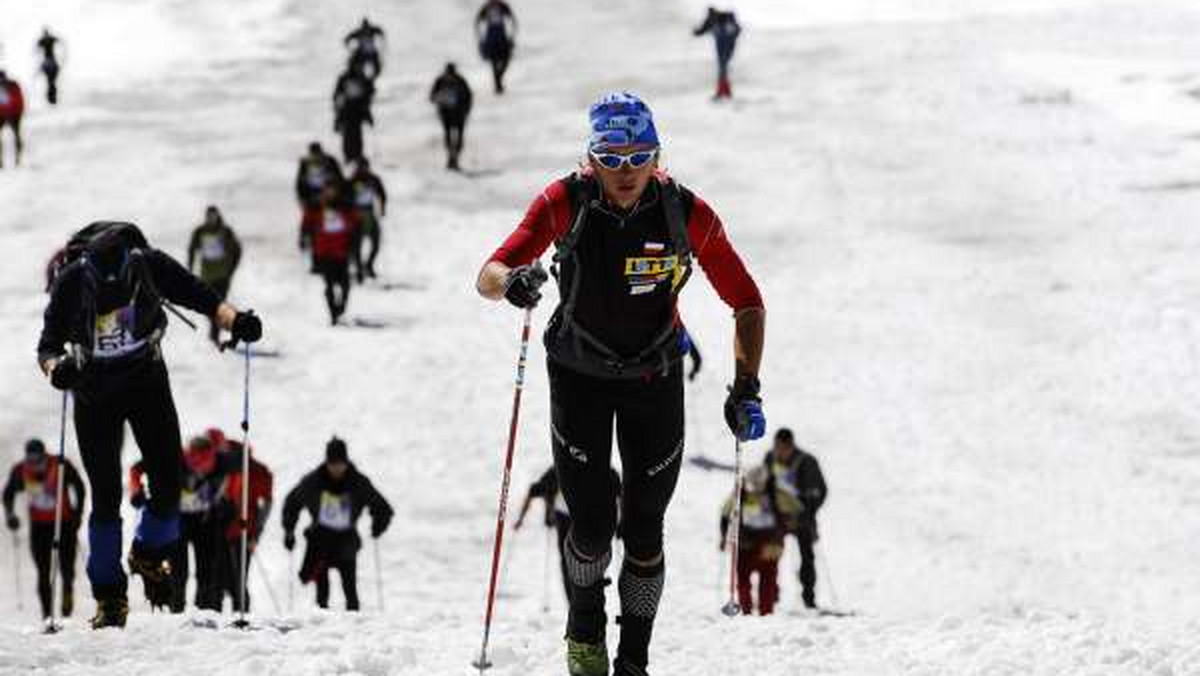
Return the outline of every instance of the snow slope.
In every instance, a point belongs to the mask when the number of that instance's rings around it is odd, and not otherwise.
[[[180,253],[206,202],[217,202],[246,239],[248,263],[232,293],[265,317],[268,346],[284,356],[255,363],[253,441],[283,490],[318,462],[325,438],[336,431],[400,511],[382,545],[387,612],[377,612],[370,548],[361,560],[367,613],[354,617],[310,611],[311,589],[298,590],[294,612],[273,611],[259,576],[252,587],[261,624],[295,631],[216,632],[136,606],[127,632],[88,633],[79,617],[57,638],[37,636],[32,597],[0,619],[0,673],[298,673],[463,674],[477,647],[520,317],[476,298],[471,285],[478,265],[541,187],[580,159],[585,105],[603,90],[623,86],[646,94],[658,114],[669,168],[717,207],[765,292],[770,316],[763,389],[771,425],[788,424],[823,461],[832,490],[820,544],[837,586],[822,582],[820,600],[862,611],[842,620],[794,617],[795,582],[785,578],[785,612],[773,618],[722,618],[715,519],[730,478],[686,469],[668,520],[668,581],[652,664],[657,674],[1198,674],[1200,422],[1190,406],[1197,393],[1197,199],[1198,13],[1184,2],[1094,3],[1005,3],[999,13],[946,3],[852,4],[796,22],[793,11],[754,16],[734,66],[735,102],[710,106],[711,43],[688,37],[700,11],[690,3],[518,1],[522,32],[508,96],[493,98],[469,35],[474,2],[381,3],[52,1],[3,10],[7,64],[18,77],[33,69],[21,52],[43,22],[61,26],[73,52],[59,110],[35,103],[28,119],[28,166],[0,174],[0,229],[13,256],[0,270],[3,400],[0,443],[15,459],[26,436],[54,437],[58,401],[33,368],[43,261],[68,232],[100,216],[137,219],[161,247]],[[381,267],[400,290],[355,289],[350,315],[388,324],[384,330],[328,328],[319,289],[292,247],[297,216],[289,188],[296,157],[312,137],[335,147],[327,98],[341,58],[340,35],[368,11],[389,30],[390,46],[370,151],[394,198]],[[562,601],[543,614],[543,535],[531,529],[513,537],[493,642],[497,674],[561,674]],[[684,310],[709,364],[690,392],[689,452],[728,460],[732,448],[718,416],[731,353],[729,315],[698,276],[685,295]],[[240,365],[176,322],[166,343],[185,434],[215,423],[236,427]],[[442,173],[439,131],[424,95],[445,60],[457,60],[478,92],[468,133],[467,177]],[[535,346],[513,498],[549,464],[545,379]],[[277,522],[262,549],[267,578],[285,606],[288,575]],[[8,552],[1,552],[0,607],[13,609]]]

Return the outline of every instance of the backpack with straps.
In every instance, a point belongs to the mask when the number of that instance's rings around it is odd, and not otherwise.
[[[577,370],[600,377],[621,379],[642,377],[655,372],[664,373],[683,356],[677,339],[676,317],[672,315],[652,343],[632,358],[624,358],[577,323],[574,317],[580,284],[578,278],[581,268],[576,248],[587,225],[589,211],[601,203],[597,195],[595,179],[577,172],[563,180],[571,207],[571,225],[565,234],[554,242],[555,248],[551,269],[559,287],[561,302],[546,333],[547,350],[561,361],[566,360]],[[672,294],[677,296],[690,277],[692,269],[692,251],[687,231],[687,217],[680,188],[671,178],[657,178],[667,227],[676,258]],[[563,271],[563,262],[572,262],[573,274],[568,277]]]

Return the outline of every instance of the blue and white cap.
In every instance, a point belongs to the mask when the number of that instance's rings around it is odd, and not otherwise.
[[[589,139],[589,149],[593,151],[603,151],[615,146],[622,146],[638,144],[660,145],[651,111],[640,98],[630,92],[613,92],[603,96],[589,108],[589,116],[591,132]]]

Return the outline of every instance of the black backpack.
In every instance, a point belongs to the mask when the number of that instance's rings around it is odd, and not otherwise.
[[[64,254],[63,265],[69,265],[79,260],[89,276],[97,281],[107,278],[110,282],[115,275],[127,284],[134,282],[134,275],[140,272],[140,257],[149,247],[148,240],[137,226],[131,223],[115,221],[98,221],[90,224],[73,235],[68,241]]]

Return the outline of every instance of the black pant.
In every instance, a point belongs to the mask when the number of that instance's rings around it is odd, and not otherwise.
[[[194,556],[196,585],[194,604],[198,609],[221,610],[222,592],[218,573],[219,557],[223,557],[223,529],[216,520],[202,515],[184,514],[180,520],[180,541],[172,562],[178,583],[172,603],[172,611],[182,612],[186,604],[186,588],[189,571],[189,548]]]
[[[329,601],[329,569],[337,570],[341,579],[347,610],[358,611],[360,606],[357,590],[356,570],[357,556],[361,543],[357,534],[353,531],[336,531],[316,526],[311,528],[305,533],[308,543],[299,575],[302,582],[315,581],[317,588],[317,605],[322,608],[327,608]]]
[[[331,562],[317,573],[316,583],[317,589],[317,605],[322,608],[328,608],[329,603],[330,587],[328,574],[330,569],[337,570],[341,579],[342,587],[346,602],[346,610],[351,611],[357,611],[361,608],[357,592],[356,569],[356,558],[350,558]]]
[[[576,641],[596,642],[603,637],[606,622],[603,574],[617,527],[616,500],[618,490],[610,469],[614,418],[623,471],[621,499],[625,555],[620,584],[622,634],[618,654],[644,665],[663,580],[663,519],[679,476],[684,438],[684,392],[681,366],[674,364],[669,373],[635,380],[606,380],[576,373],[551,362],[549,367],[554,461],[559,484],[573,520],[567,542],[568,572],[573,568],[566,635]]]
[[[571,519],[569,515],[559,513],[555,513],[554,518],[554,527],[556,531],[556,535],[560,564],[560,572],[561,572],[565,598],[569,600],[571,596],[571,585],[569,575],[567,568],[567,560],[565,554],[565,544],[570,531],[571,523]]]
[[[363,157],[363,125],[367,119],[360,115],[347,115],[339,122],[339,128],[342,134],[343,144],[343,155],[346,162],[352,162]]]
[[[231,284],[231,279],[226,278],[222,279],[206,280],[217,294],[221,301],[226,300]],[[215,344],[219,344],[220,328],[215,317],[210,318],[210,329],[209,336],[211,341]]]
[[[47,93],[47,100],[51,105],[55,105],[58,99],[57,80],[60,69],[56,61],[50,60],[46,60],[42,66],[42,70],[47,79],[48,86]]]
[[[37,589],[43,617],[50,617],[52,608],[51,587],[51,564],[54,536],[54,522],[37,522],[30,525],[30,545],[37,573]],[[65,599],[73,593],[73,585],[77,547],[78,523],[64,523],[62,527],[59,560],[59,569],[61,573],[64,598],[64,606],[68,605]]]
[[[458,169],[458,160],[464,145],[464,139],[466,119],[466,115],[454,110],[438,110],[444,133],[444,144],[447,154],[447,167],[453,169]]]
[[[802,599],[806,606],[813,607],[815,603],[815,587],[817,578],[814,547],[816,530],[814,523],[811,527],[804,526],[792,531],[792,535],[796,538],[801,556],[801,563],[799,571],[799,578],[802,588]]]
[[[248,573],[253,553],[253,543],[247,554],[245,572],[241,567],[241,537],[231,539],[222,538],[221,551],[219,552],[218,573],[223,593],[231,597],[233,611],[238,613],[241,609],[241,583],[242,575]],[[250,609],[250,595],[247,585],[246,598],[246,612]]]
[[[345,312],[351,287],[348,261],[339,261],[328,259],[316,261],[315,266],[324,279],[325,287],[325,297],[330,313],[332,323],[336,323]]]
[[[15,139],[15,164],[19,165],[23,151],[23,140],[21,134],[21,117],[8,119],[0,118],[0,167],[4,166],[3,157],[3,130],[6,124],[12,127]]]
[[[178,418],[172,395],[166,366],[160,359],[148,356],[134,363],[110,368],[96,362],[90,365],[83,384],[75,393],[74,419],[81,456],[91,488],[92,508],[89,524],[93,536],[87,569],[97,599],[124,595],[126,582],[120,559],[120,505],[123,493],[121,459],[124,423],[128,422],[140,450],[149,490],[148,510],[157,517],[169,519],[177,513],[180,501],[182,457]]]
[[[374,263],[380,250],[381,232],[381,224],[373,209],[361,209],[359,213],[362,220],[362,232],[363,236],[360,240],[360,259],[363,263],[366,274],[371,277],[375,277]],[[364,243],[369,244],[368,254],[364,257],[361,252]]]

